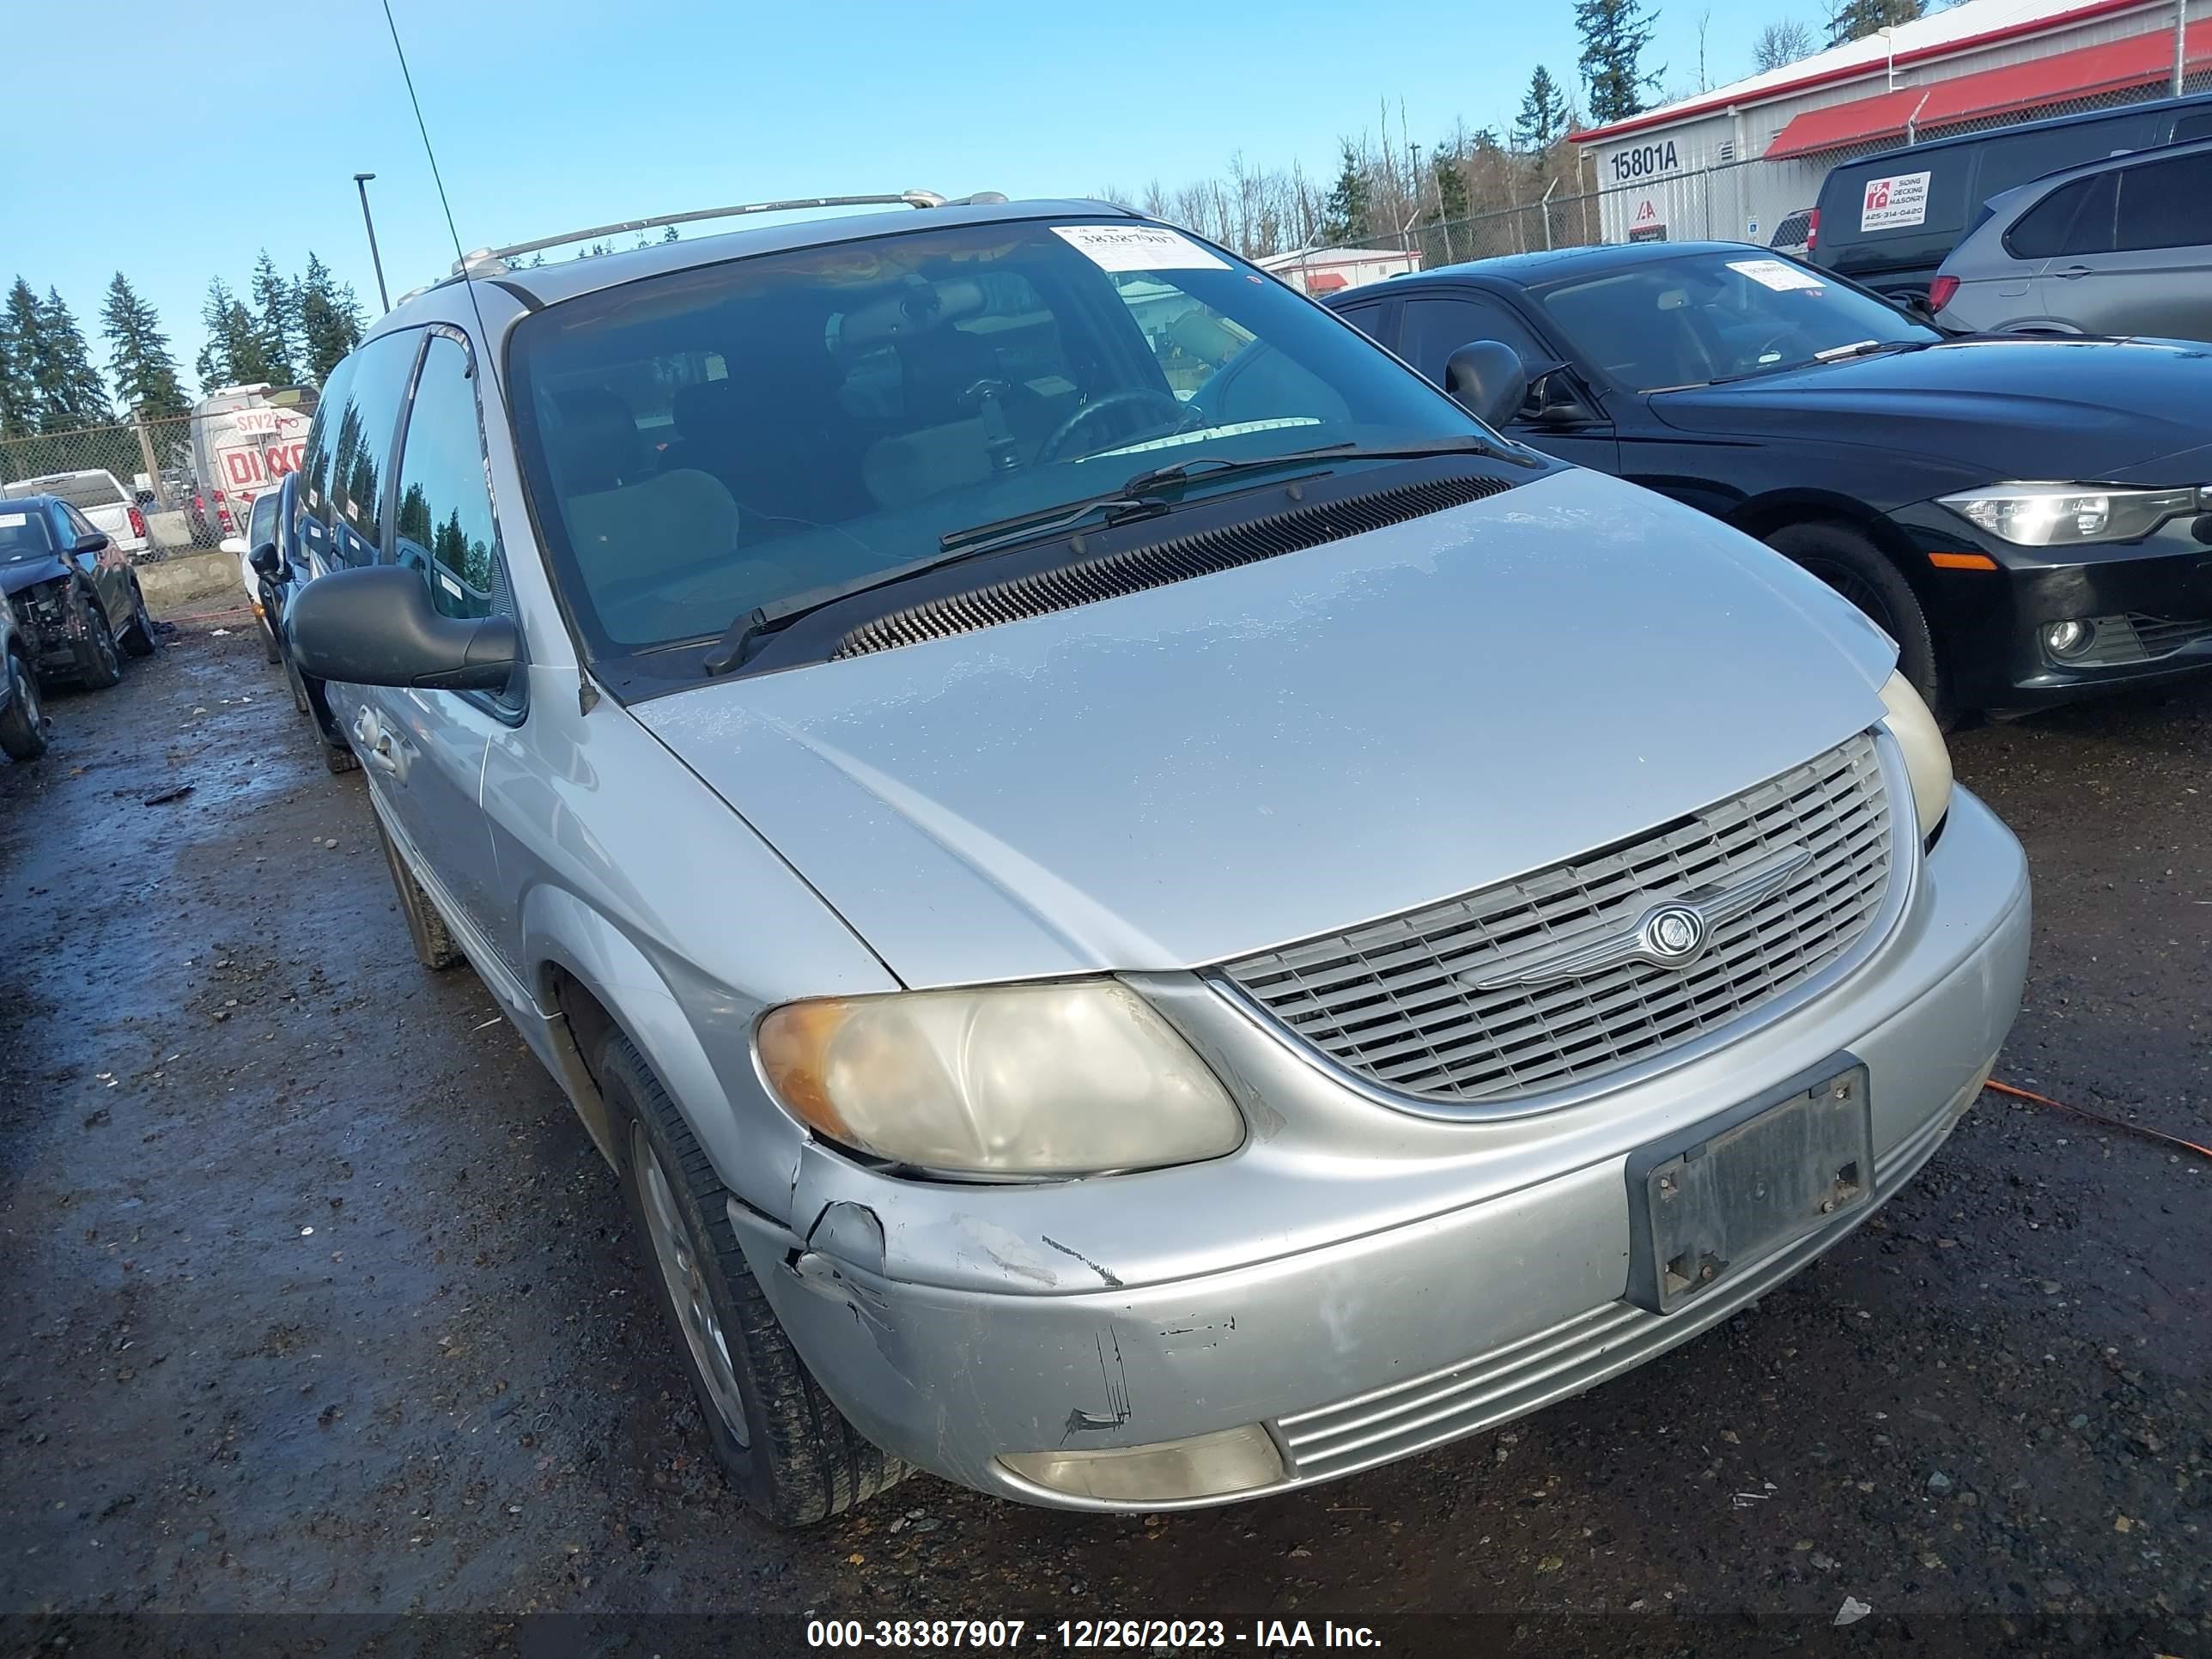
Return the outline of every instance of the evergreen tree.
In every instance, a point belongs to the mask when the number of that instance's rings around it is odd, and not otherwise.
[[[1371,201],[1370,185],[1358,150],[1350,140],[1341,141],[1341,167],[1340,174],[1325,201],[1320,240],[1327,246],[1354,245],[1369,236]]]
[[[195,363],[204,392],[220,386],[273,380],[261,323],[218,277],[211,279],[202,316],[209,337]]]
[[[1884,27],[1901,25],[1921,17],[1926,9],[1924,0],[1840,0],[1829,21],[1829,45],[1833,46],[1873,35]]]
[[[269,383],[272,385],[293,383],[289,377],[278,374],[279,366],[270,360],[268,343],[260,321],[241,301],[234,299],[225,321],[225,335],[230,344],[230,368],[234,384]]]
[[[362,329],[362,309],[350,288],[336,283],[328,268],[311,252],[297,289],[302,351],[299,366],[307,378],[320,386],[337,364],[358,343]]]
[[[102,312],[102,332],[112,350],[110,368],[119,400],[126,410],[136,409],[149,420],[184,415],[188,408],[173,357],[154,308],[139,296],[119,270],[112,278]]]
[[[1589,94],[1589,112],[1593,121],[1603,124],[1634,116],[1645,107],[1642,94],[1655,84],[1662,70],[1646,75],[1640,69],[1639,59],[1655,29],[1655,20],[1644,12],[1640,0],[1576,0],[1576,20],[1583,41],[1578,65]]]
[[[102,379],[91,360],[88,347],[77,321],[56,289],[50,288],[47,297],[37,306],[37,335],[30,368],[39,401],[39,426],[45,432],[66,431],[112,423],[114,419]]]
[[[1542,155],[1567,131],[1568,113],[1566,100],[1547,68],[1540,64],[1533,72],[1520,112],[1511,130],[1515,147],[1525,152]]]
[[[297,348],[300,337],[299,298],[294,286],[279,272],[264,248],[255,263],[251,281],[253,312],[251,323],[257,334],[265,374],[247,377],[281,385],[295,384],[301,378],[294,365],[304,356]]]
[[[19,275],[8,292],[3,310],[0,308],[0,438],[24,436],[37,428],[39,400],[32,371],[40,328],[40,310],[35,295]]]
[[[1471,211],[1471,199],[1463,167],[1464,155],[1456,144],[1439,144],[1431,163],[1437,204],[1433,217],[1444,222],[1465,220]]]

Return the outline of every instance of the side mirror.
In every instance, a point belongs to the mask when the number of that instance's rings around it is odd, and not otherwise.
[[[272,581],[282,580],[287,573],[285,566],[274,541],[262,543],[252,550],[248,562],[258,574]]]
[[[110,537],[104,533],[94,532],[79,537],[73,544],[71,551],[76,554],[100,554],[108,550],[112,545]]]
[[[506,685],[522,655],[520,635],[512,619],[500,615],[466,619],[446,617],[433,607],[425,581],[413,571],[392,565],[336,570],[303,586],[291,605],[288,625],[295,664],[305,677],[354,684],[448,690],[499,690]]]
[[[1492,428],[1503,428],[1520,409],[1528,392],[1527,373],[1516,351],[1497,341],[1480,340],[1455,349],[1447,361],[1444,384],[1446,391],[1468,411]]]
[[[1539,371],[1531,382],[1532,400],[1534,405],[1529,417],[1540,424],[1563,427],[1585,425],[1601,422],[1602,416],[1583,398],[1562,364],[1552,364]]]
[[[224,537],[218,544],[218,551],[236,557],[246,556],[248,550],[246,544],[243,537]]]

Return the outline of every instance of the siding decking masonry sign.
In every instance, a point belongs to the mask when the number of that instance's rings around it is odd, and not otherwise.
[[[1919,226],[1924,222],[1930,172],[1923,172],[1873,179],[1865,184],[1860,231]]]

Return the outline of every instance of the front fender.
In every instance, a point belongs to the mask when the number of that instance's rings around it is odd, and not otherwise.
[[[769,1099],[750,1065],[750,1031],[753,1011],[728,992],[690,986],[696,1004],[703,1002],[717,1027],[717,1048],[731,1048],[731,1057],[718,1069],[672,980],[619,925],[568,890],[540,884],[524,901],[522,932],[526,960],[538,964],[541,996],[546,966],[558,966],[595,999],[636,1048],[672,1097],[725,1186],[751,1207],[780,1219],[787,1216],[805,1132]],[[615,1146],[616,1127],[608,1125],[603,1148]]]

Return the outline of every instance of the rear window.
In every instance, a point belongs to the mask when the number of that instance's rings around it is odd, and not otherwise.
[[[52,495],[80,508],[106,507],[127,503],[128,498],[112,478],[102,472],[25,480],[5,486],[5,495],[20,497],[33,495]]]
[[[57,551],[46,510],[0,510],[0,560],[12,560]]]

